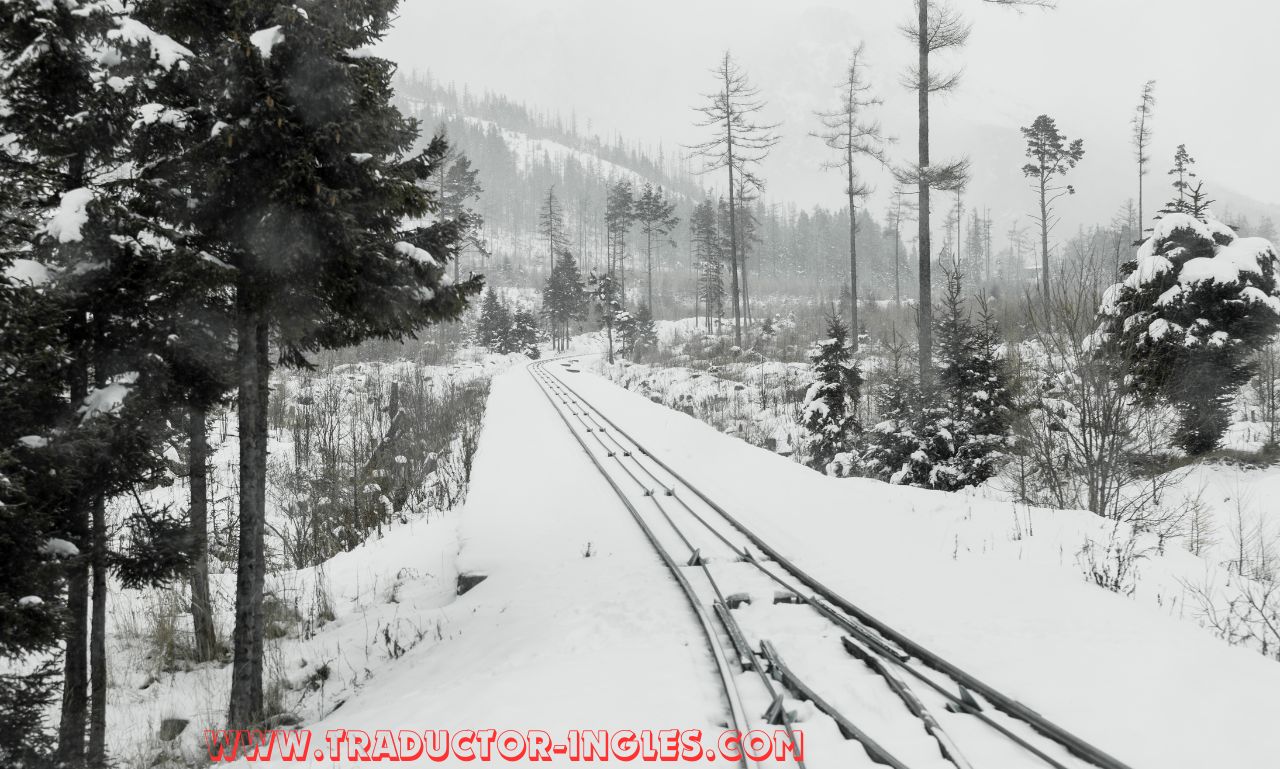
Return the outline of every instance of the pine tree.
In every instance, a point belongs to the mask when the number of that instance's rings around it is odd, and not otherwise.
[[[740,256],[737,221],[741,207],[738,198],[740,189],[757,190],[763,189],[763,183],[754,168],[767,157],[770,150],[780,139],[774,132],[778,125],[759,122],[758,115],[765,105],[759,98],[759,92],[748,80],[746,75],[726,50],[715,72],[717,80],[716,91],[706,95],[709,104],[697,110],[705,117],[698,125],[715,130],[714,138],[691,148],[704,162],[703,173],[727,170],[729,197],[728,201],[729,239],[727,252],[730,260],[731,293],[735,331],[735,344],[741,345],[741,326],[743,313],[740,288]]]
[[[646,305],[641,304],[635,313],[620,310],[616,315],[615,322],[619,353],[628,358],[639,361],[646,352],[656,349],[658,341],[656,329],[651,312]]]
[[[646,183],[640,196],[635,200],[634,217],[645,240],[647,307],[653,307],[653,260],[655,245],[660,245],[664,242],[674,245],[669,235],[679,223],[679,218],[674,215],[675,206],[665,195],[661,187],[655,189],[651,184]]]
[[[507,345],[512,352],[518,352],[525,355],[531,359],[536,360],[542,355],[539,345],[541,339],[541,335],[536,314],[527,308],[521,306],[512,314],[509,343]]]
[[[481,302],[475,335],[475,343],[491,352],[503,354],[513,351],[512,327],[513,319],[511,311],[491,286],[484,294]]]
[[[1023,166],[1022,173],[1032,180],[1032,189],[1037,193],[1039,212],[1037,218],[1041,236],[1041,281],[1043,297],[1050,297],[1049,235],[1057,221],[1053,213],[1054,203],[1063,196],[1075,193],[1074,186],[1056,182],[1078,164],[1084,154],[1083,143],[1081,139],[1069,140],[1059,131],[1053,118],[1046,115],[1039,115],[1031,126],[1020,129],[1027,141],[1026,155],[1031,161]]]
[[[598,276],[592,274],[588,281],[590,298],[601,323],[605,327],[608,343],[607,360],[611,365],[614,361],[614,329],[618,315],[622,310],[622,303],[619,284],[609,273]]]
[[[703,306],[706,317],[706,329],[709,334],[712,330],[712,319],[722,315],[724,294],[722,253],[717,225],[717,209],[709,197],[696,205],[690,220],[690,235],[695,266],[697,272],[695,301]]]
[[[195,53],[186,86],[170,94],[165,106],[184,115],[189,127],[164,153],[167,181],[177,192],[170,215],[191,248],[231,267],[227,279],[237,346],[234,370],[238,393],[241,492],[232,681],[227,725],[241,729],[263,720],[263,623],[261,613],[265,567],[264,534],[267,396],[273,345],[286,365],[308,366],[307,355],[322,348],[352,345],[368,338],[400,339],[440,319],[456,317],[480,287],[480,279],[454,282],[444,273],[459,251],[468,222],[444,217],[425,227],[405,226],[441,212],[433,181],[442,170],[448,145],[437,137],[423,152],[411,152],[419,127],[391,106],[393,63],[364,52],[388,30],[392,6],[379,0],[300,8],[267,0],[221,6],[181,0],[176,3],[148,3],[154,26]]]
[[[927,477],[927,470],[921,471],[912,467],[924,457],[916,432],[923,403],[920,388],[918,374],[914,371],[905,345],[896,339],[886,346],[889,356],[887,369],[882,371],[879,383],[874,387],[873,396],[880,421],[865,432],[859,463],[865,475],[895,484],[909,484]]]
[[[809,351],[812,380],[803,399],[800,419],[809,436],[804,449],[808,466],[823,473],[846,475],[852,470],[852,460],[840,458],[854,451],[861,427],[856,416],[861,394],[862,377],[851,344],[849,329],[838,314],[832,313],[827,318],[827,338],[816,342]]]
[[[1230,422],[1230,398],[1254,375],[1256,352],[1267,344],[1280,326],[1280,286],[1277,282],[1276,250],[1270,242],[1260,238],[1241,238],[1202,209],[1195,215],[1178,211],[1179,207],[1198,208],[1193,202],[1200,194],[1197,186],[1191,201],[1186,196],[1187,162],[1174,185],[1178,194],[1138,250],[1136,259],[1122,266],[1123,281],[1106,290],[1100,310],[1099,348],[1114,347],[1118,376],[1131,376],[1146,404],[1172,403],[1179,416],[1173,442],[1193,457],[1217,447]]]
[[[548,190],[546,197],[542,201],[539,217],[539,233],[546,239],[548,250],[548,265],[549,273],[555,270],[556,256],[568,247],[568,238],[563,217],[563,207],[554,192],[554,184]]]
[[[1144,180],[1147,173],[1147,165],[1150,161],[1149,150],[1153,133],[1152,126],[1153,114],[1156,101],[1154,93],[1156,80],[1148,80],[1143,87],[1140,100],[1132,120],[1133,132],[1132,138],[1138,170],[1137,226],[1140,234],[1144,229]]]
[[[607,262],[606,271],[616,283],[620,299],[625,296],[625,275],[627,254],[626,238],[635,221],[636,213],[633,186],[628,179],[620,179],[609,187],[606,202],[606,212],[605,216],[606,230]]]
[[[581,320],[585,317],[587,300],[582,278],[579,272],[576,260],[570,252],[565,250],[561,254],[545,284],[543,295],[543,312],[551,329],[555,349],[560,352],[567,348],[570,323],[575,320]]]

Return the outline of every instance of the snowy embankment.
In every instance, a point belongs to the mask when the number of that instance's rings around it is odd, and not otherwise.
[[[476,354],[446,366],[423,366],[411,362],[341,365],[316,374],[285,375],[273,382],[273,413],[284,415],[270,432],[267,536],[270,566],[266,586],[265,699],[280,725],[323,717],[366,688],[371,687],[413,648],[450,637],[456,578],[458,508],[442,510],[441,503],[460,496],[457,445],[453,446],[387,523],[354,548],[324,558],[319,565],[298,567],[297,561],[313,559],[304,545],[335,545],[306,526],[325,499],[307,486],[323,475],[313,454],[301,448],[299,407],[309,406],[314,434],[325,426],[326,449],[340,470],[352,462],[361,465],[381,434],[376,424],[357,427],[377,390],[385,398],[388,383],[400,381],[404,402],[415,392],[408,382],[421,381],[425,405],[451,403],[440,398],[525,360],[522,356]],[[110,755],[124,767],[191,766],[207,763],[203,730],[223,727],[231,668],[227,662],[191,663],[192,634],[186,585],[129,590],[112,583],[108,599],[109,688],[107,717]],[[233,624],[237,446],[234,412],[213,419],[209,468],[211,573],[210,586],[219,638],[225,645]],[[185,478],[142,494],[147,505],[186,509],[189,491]],[[131,499],[111,512],[120,520],[132,512]],[[372,499],[374,485],[360,490]],[[181,733],[161,738],[169,727]],[[389,505],[382,497],[370,504]]]

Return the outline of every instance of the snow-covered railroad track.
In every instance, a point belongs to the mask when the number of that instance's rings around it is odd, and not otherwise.
[[[556,364],[573,371],[569,364],[555,359],[534,364],[530,371],[571,432],[635,518],[688,597],[705,632],[728,698],[734,728],[743,731],[768,723],[792,729],[791,714],[784,708],[781,690],[810,703],[833,722],[843,736],[862,744],[870,761],[897,769],[935,767],[952,769],[1029,767],[1126,769],[1130,767],[908,639],[805,573],[603,414],[554,372]],[[924,685],[918,692],[908,684],[907,678]]]

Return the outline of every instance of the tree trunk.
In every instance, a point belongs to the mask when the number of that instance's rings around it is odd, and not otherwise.
[[[192,616],[196,657],[201,661],[211,661],[217,657],[217,642],[208,580],[207,527],[208,504],[207,481],[208,446],[205,426],[206,414],[203,407],[193,405],[189,410],[188,430],[189,450],[190,511],[189,515],[193,554],[193,559],[190,574]]]
[[[846,159],[848,175],[849,192],[848,199],[850,219],[849,232],[850,260],[851,318],[850,326],[851,330],[851,350],[856,353],[859,348],[859,330],[857,288],[856,216],[854,186],[853,156],[851,150]]]
[[[260,649],[255,645],[262,604],[261,580],[258,574],[264,529],[264,512],[258,490],[265,487],[265,476],[261,474],[258,461],[265,424],[260,425],[260,407],[258,336],[261,312],[249,295],[252,290],[248,278],[242,276],[237,299],[237,366],[240,494],[239,507],[239,546],[237,566],[235,620],[232,642],[233,656],[227,726],[232,729],[245,729],[257,725],[262,719],[261,680],[261,666],[252,659]]]
[[[90,541],[88,502],[82,492],[73,499],[67,533],[81,552],[67,562],[67,598],[66,607],[64,671],[57,754],[57,763],[70,767],[84,766],[89,677],[87,645],[89,626],[89,557]],[[74,365],[69,378],[69,402],[74,405],[82,403],[88,392],[88,368],[82,361]],[[79,324],[73,319],[71,332],[73,340],[80,335]]]
[[[92,579],[91,629],[90,638],[90,707],[87,764],[94,769],[107,769],[105,747],[107,680],[106,645],[107,565],[106,561],[107,537],[105,518],[105,499],[101,494],[94,498],[92,518],[93,543],[91,553]]]
[[[85,732],[87,712],[88,666],[86,643],[88,632],[88,588],[89,572],[87,556],[82,554],[72,558],[68,567],[63,688],[58,741],[57,760],[60,765],[71,767],[83,766],[85,759]]]
[[[651,313],[653,312],[653,280],[652,257],[652,234],[650,231],[646,236],[647,287],[648,301],[648,306]]]
[[[922,389],[927,391],[931,385],[932,375],[932,340],[930,210],[930,190],[927,175],[929,168],[929,57],[928,2],[918,2],[918,109],[919,115],[918,138],[918,163],[920,174],[918,185],[919,202],[918,231],[919,244],[918,351],[920,382]]]
[[[255,456],[257,485],[253,489],[256,509],[261,513],[257,521],[255,556],[256,560],[254,594],[258,602],[256,619],[253,629],[253,682],[256,688],[254,696],[262,716],[273,715],[264,711],[263,681],[264,657],[264,635],[265,625],[262,619],[262,604],[264,592],[266,567],[264,534],[265,530],[266,482],[266,471],[268,456],[268,438],[269,380],[271,368],[269,353],[269,327],[265,316],[260,316],[256,326],[257,380],[258,399],[256,404],[258,411],[256,422],[258,433]]]
[[[1047,179],[1042,176],[1039,187],[1040,193],[1040,217],[1042,248],[1042,278],[1041,282],[1043,293],[1044,302],[1049,302],[1050,292],[1049,257],[1048,246],[1048,213],[1046,195]]]

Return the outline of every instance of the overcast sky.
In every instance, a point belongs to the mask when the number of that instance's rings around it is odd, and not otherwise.
[[[896,28],[912,11],[907,0],[403,0],[398,24],[382,50],[406,69],[430,70],[439,78],[480,91],[492,90],[539,108],[576,113],[579,127],[675,151],[704,137],[693,125],[700,94],[714,87],[709,71],[722,51],[729,48],[770,102],[767,118],[780,123],[785,140],[764,169],[769,197],[803,204],[840,205],[841,184],[834,173],[820,171],[825,148],[808,134],[816,127],[812,112],[838,104],[834,88],[853,45],[865,39],[872,79],[885,102],[881,115],[887,131],[904,139],[892,152],[905,159],[914,154],[914,97],[899,84],[900,74],[913,53]],[[1128,122],[1145,80],[1158,80],[1153,172],[1147,194],[1164,200],[1164,171],[1178,143],[1186,142],[1204,177],[1265,202],[1279,203],[1280,90],[1276,84],[1280,3],[1267,0],[1061,0],[1057,10],[1014,12],[974,0],[952,0],[974,23],[969,46],[939,62],[965,69],[960,90],[937,101],[933,130],[943,155],[973,151],[958,140],[992,125],[991,141],[1019,141],[1015,130],[1043,112],[1054,116],[1065,134],[1084,137],[1096,180],[1109,173],[1107,187],[1120,187],[1119,169],[1130,155]],[[1134,194],[1130,189],[1107,189],[1108,206]]]

